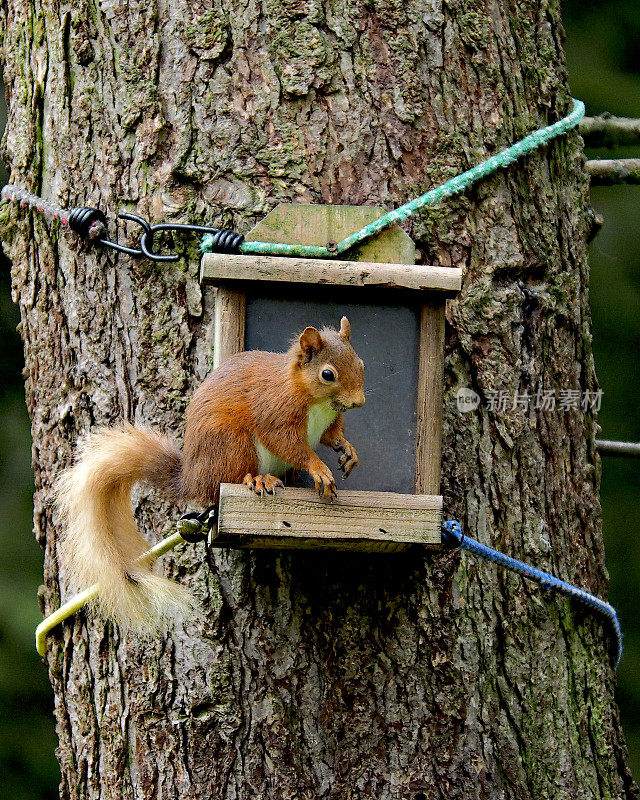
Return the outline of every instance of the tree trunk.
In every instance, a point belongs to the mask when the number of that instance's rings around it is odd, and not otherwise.
[[[191,588],[202,602],[204,618],[150,642],[124,636],[92,615],[79,615],[52,635],[46,660],[54,687],[63,798],[377,798],[572,798],[635,797],[613,697],[614,677],[602,622],[561,598],[545,595],[513,575],[454,551],[424,557],[211,551],[201,545],[184,547],[163,561],[166,573]],[[255,2],[251,0],[106,0],[83,7],[47,0],[2,0],[2,55],[10,109],[3,148],[15,182],[65,206],[95,205],[110,213],[127,208],[152,219],[220,224],[246,231],[279,201],[396,206],[567,113],[569,106],[558,1],[378,0]],[[469,534],[598,594],[606,594],[594,412],[513,403],[514,393],[597,389],[591,351],[585,242],[588,200],[580,138],[573,133],[409,223],[425,262],[464,267],[464,291],[448,308],[443,485],[446,517],[458,517]],[[56,559],[57,529],[50,505],[52,479],[71,460],[74,441],[90,427],[124,418],[181,435],[186,403],[211,366],[214,289],[200,290],[195,244],[178,264],[154,265],[81,245],[76,236],[14,206],[2,208],[4,242],[13,263],[13,291],[21,309],[36,483],[34,530],[46,553],[43,611],[59,607],[62,581]],[[134,497],[140,524],[154,541],[180,512],[142,489]],[[475,413],[458,413],[454,392],[474,388],[483,400]],[[488,400],[502,389],[510,400],[504,409]]]

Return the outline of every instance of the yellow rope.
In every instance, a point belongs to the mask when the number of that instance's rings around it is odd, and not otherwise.
[[[51,630],[85,606],[88,602],[97,596],[101,585],[96,583],[74,596],[57,610],[45,618],[37,627],[35,636],[37,652],[44,657],[47,650],[47,636]],[[158,558],[173,549],[184,540],[180,534],[176,532],[160,542],[141,555],[138,559],[138,563],[150,565]]]

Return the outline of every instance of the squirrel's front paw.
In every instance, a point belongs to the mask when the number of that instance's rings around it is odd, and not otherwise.
[[[249,473],[243,478],[243,483],[248,486],[257,494],[263,497],[265,493],[269,495],[275,495],[277,487],[284,487],[283,481],[269,474],[253,476]]]
[[[336,449],[342,453],[338,461],[339,467],[343,473],[343,479],[346,479],[354,468],[360,463],[355,449],[345,438]]]
[[[321,496],[330,499],[337,494],[337,489],[333,475],[331,471],[319,458],[313,465],[308,468],[308,472],[314,481],[315,487]]]

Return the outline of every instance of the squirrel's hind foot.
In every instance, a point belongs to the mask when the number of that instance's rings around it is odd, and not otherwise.
[[[274,496],[276,493],[276,489],[280,487],[284,488],[283,482],[279,479],[269,474],[253,476],[249,473],[243,478],[243,483],[253,490],[257,494],[261,496],[268,495]]]

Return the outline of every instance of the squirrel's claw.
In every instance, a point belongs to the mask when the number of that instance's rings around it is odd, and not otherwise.
[[[253,476],[248,472],[243,480],[243,484],[247,486],[262,497],[266,494],[273,497],[276,493],[276,489],[280,487],[284,488],[283,482],[279,479],[269,474]]]
[[[343,473],[343,479],[347,478],[355,467],[360,463],[355,449],[348,441],[344,440],[339,448],[342,452],[338,460],[339,467]]]
[[[315,486],[320,497],[331,500],[335,497],[337,497],[337,488],[335,483],[327,483],[321,482]]]
[[[319,462],[318,469],[310,469],[309,473],[314,481],[315,487],[320,496],[330,500],[334,497],[337,497],[337,489],[333,475],[331,471],[323,462]]]

